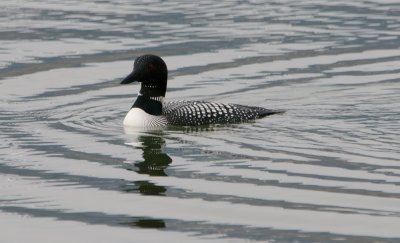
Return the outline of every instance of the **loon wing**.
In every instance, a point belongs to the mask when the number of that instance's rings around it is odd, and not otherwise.
[[[164,103],[163,114],[168,119],[168,124],[175,125],[181,125],[194,126],[212,124],[218,124],[239,123],[249,121],[271,115],[285,112],[281,110],[272,110],[259,107],[248,106],[232,104],[227,104],[199,101],[176,101],[172,102]]]

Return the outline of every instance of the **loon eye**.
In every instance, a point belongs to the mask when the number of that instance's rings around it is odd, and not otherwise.
[[[153,71],[157,69],[156,65],[151,63],[149,64],[148,65],[148,70]]]

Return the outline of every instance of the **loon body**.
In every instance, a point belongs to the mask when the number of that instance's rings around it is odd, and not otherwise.
[[[250,121],[267,116],[284,112],[281,110],[272,110],[259,107],[232,104],[228,104],[200,101],[184,101],[164,102],[167,85],[167,79],[168,73],[166,64],[160,57],[153,55],[144,55],[137,58],[134,63],[134,70],[120,84],[127,84],[136,81],[141,82],[141,88],[138,97],[123,121],[124,126],[139,127],[157,127],[170,125],[189,126],[195,126],[213,124],[230,124]]]

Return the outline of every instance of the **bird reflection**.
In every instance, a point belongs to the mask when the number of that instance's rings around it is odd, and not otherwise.
[[[143,161],[130,165],[126,165],[128,169],[140,174],[146,174],[152,176],[168,176],[165,171],[172,162],[172,160],[163,150],[165,143],[162,133],[140,133],[141,135],[137,139],[140,145],[135,147],[135,149],[141,148]],[[142,180],[144,181],[136,181],[125,183],[122,186],[124,191],[128,192],[139,193],[143,195],[150,195],[163,196],[167,190],[166,187],[152,183],[153,182]],[[140,218],[133,218],[127,221],[121,222],[121,224],[132,227],[147,228],[166,228],[165,220],[153,218]]]
[[[138,174],[147,174],[151,176],[167,176],[165,170],[172,161],[172,160],[167,154],[163,152],[163,148],[165,144],[165,140],[160,136],[140,136],[138,141],[142,143],[143,154],[142,154],[144,161],[134,164],[138,169]]]
[[[139,148],[143,150],[142,157],[143,161],[130,165],[126,165],[128,170],[132,170],[140,174],[146,174],[152,176],[167,176],[165,171],[172,162],[172,160],[163,150],[165,145],[165,141],[161,133],[143,133],[138,137],[138,141],[140,145],[139,147],[135,147],[135,149]],[[127,184],[123,185],[123,190],[127,192],[139,192],[144,195],[163,195],[168,190],[163,186],[157,185],[149,181],[135,181]]]
[[[136,218],[134,218],[130,221],[121,223],[121,224],[133,227],[148,228],[165,228],[166,226],[165,222],[163,220],[155,219],[141,218],[134,219]]]

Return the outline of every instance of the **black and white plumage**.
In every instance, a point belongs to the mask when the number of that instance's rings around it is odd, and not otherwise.
[[[167,79],[168,73],[166,64],[160,57],[153,55],[144,55],[137,58],[134,63],[134,70],[120,84],[126,84],[136,81],[141,82],[141,89],[137,98],[133,106],[124,119],[124,126],[143,127],[156,127],[170,125],[191,126],[195,126],[213,124],[230,124],[250,121],[267,116],[284,112],[281,110],[272,110],[259,107],[232,104],[228,104],[200,101],[182,101],[164,102],[167,85]]]
[[[256,107],[232,104],[226,104],[201,101],[177,101],[175,102],[166,103],[163,112],[167,118],[168,124],[177,125],[185,125],[194,126],[208,124],[228,124],[239,123],[253,120],[277,113],[276,111],[265,109],[260,107]]]

